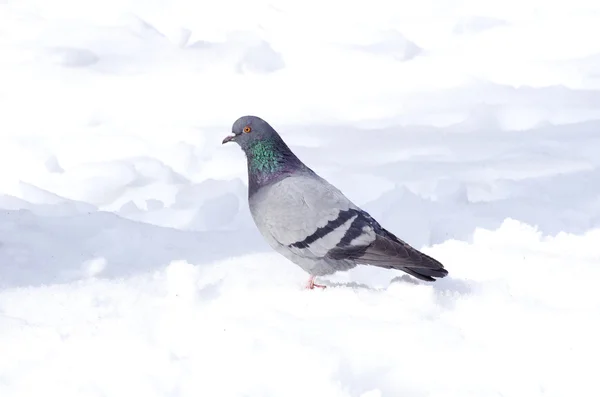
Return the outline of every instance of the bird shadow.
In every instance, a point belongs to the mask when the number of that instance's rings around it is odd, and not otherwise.
[[[463,280],[446,277],[447,278],[438,279],[434,282],[427,282],[415,279],[407,275],[402,275],[394,278],[390,281],[390,285],[396,283],[407,283],[415,285],[426,285],[431,286],[436,292],[447,293],[469,294],[472,292],[472,286],[467,282]]]
[[[464,280],[447,277],[440,279],[438,279],[434,282],[427,282],[414,279],[407,275],[403,275],[391,279],[390,286],[395,283],[406,283],[416,285],[424,285],[432,287],[434,294],[434,298],[438,305],[447,308],[452,308],[458,299],[462,296],[470,295],[473,291],[474,285]]]
[[[335,282],[324,280],[319,282],[320,284],[325,286],[329,288],[344,288],[361,289],[373,291],[381,291],[384,289],[375,288],[366,284],[362,283],[352,282]]]
[[[417,285],[425,284],[407,275],[402,275],[400,276],[394,277],[390,282],[389,284],[391,285],[395,283],[408,283],[412,284]]]
[[[454,278],[450,278],[446,277],[448,278],[438,279],[434,284],[433,282],[433,287],[436,292],[443,293],[453,293],[463,295],[467,295],[472,293],[474,285],[465,280],[458,279]]]
[[[326,280],[319,281],[319,284],[323,285],[329,288],[347,288],[381,292],[386,290],[394,284],[400,284],[404,283],[414,285],[423,285],[432,287],[435,293],[437,298],[446,301],[448,296],[467,295],[472,293],[473,287],[469,282],[460,279],[448,278],[439,279],[434,282],[427,282],[415,279],[408,275],[403,275],[392,278],[387,287],[374,287],[367,284],[353,281],[349,282],[337,282]]]
[[[445,278],[436,281],[433,286],[435,299],[438,305],[447,309],[452,309],[461,298],[472,294],[475,287],[474,283],[464,280],[449,278]]]

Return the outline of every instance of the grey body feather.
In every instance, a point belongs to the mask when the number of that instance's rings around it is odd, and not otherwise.
[[[258,230],[273,249],[315,277],[351,269],[360,264],[400,270],[422,280],[434,281],[436,277],[445,277],[448,273],[440,262],[417,250],[385,229],[366,212],[353,203],[340,191],[301,162],[291,151],[275,131],[262,119],[252,116],[244,116],[234,123],[233,130],[234,136],[223,141],[236,140],[247,155],[249,180],[249,208]],[[242,129],[249,126],[253,129],[247,134],[241,133]],[[264,156],[265,142],[269,152]]]
[[[336,246],[349,228],[353,218],[348,219],[341,225],[322,237],[300,246],[293,244],[304,241],[308,236],[313,235],[318,229],[326,227],[328,223],[337,219],[341,211],[351,209],[359,209],[336,189],[320,178],[301,175],[299,176],[290,176],[270,186],[265,187],[249,198],[249,207],[257,227],[272,248],[302,268],[311,275],[319,276],[333,273],[340,270],[347,270],[357,265],[353,261],[333,259],[327,256],[328,252]]]

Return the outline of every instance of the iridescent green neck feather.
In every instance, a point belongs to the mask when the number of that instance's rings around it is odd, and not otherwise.
[[[311,172],[292,152],[286,144],[282,140],[277,137],[253,141],[244,148],[247,157],[248,167],[249,195],[251,196],[262,187],[280,180],[289,176],[293,173],[300,172]]]
[[[281,170],[284,166],[283,155],[278,151],[274,140],[262,140],[260,141],[256,141],[253,145],[249,147],[248,152],[249,171],[255,173],[274,173]]]

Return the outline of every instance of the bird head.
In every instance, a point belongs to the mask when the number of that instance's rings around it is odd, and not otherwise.
[[[276,139],[280,138],[277,132],[264,120],[256,116],[242,116],[233,123],[232,130],[232,134],[223,139],[222,144],[230,142],[237,142],[243,150],[251,146],[258,141],[265,140]]]

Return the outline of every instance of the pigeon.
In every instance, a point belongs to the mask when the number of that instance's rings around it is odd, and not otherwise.
[[[420,280],[431,281],[447,276],[448,272],[440,262],[414,248],[384,228],[368,213],[357,206],[335,187],[302,162],[292,151],[273,127],[260,117],[248,115],[238,118],[232,126],[232,134],[223,139],[222,144],[236,142],[246,155],[248,178],[248,202],[251,215],[259,232],[274,250],[297,265],[309,274],[307,289],[326,286],[315,283],[315,278],[349,270],[359,265],[363,265],[400,270]]]

